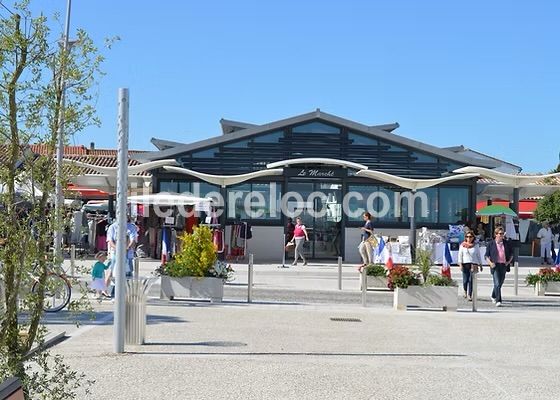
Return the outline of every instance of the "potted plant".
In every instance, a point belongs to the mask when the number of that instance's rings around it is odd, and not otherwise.
[[[387,289],[388,287],[387,270],[383,264],[369,264],[365,267],[366,269],[366,282],[367,288],[380,289]],[[360,279],[362,276],[360,273]],[[363,284],[363,282],[360,283]]]
[[[402,266],[398,266],[390,270],[388,278],[390,286],[395,288],[394,295],[394,308],[400,310],[406,310],[407,306],[412,306],[422,308],[437,308],[445,310],[454,311],[457,309],[457,291],[455,282],[449,278],[439,275],[433,274],[429,274],[424,281],[424,285],[420,285],[420,281],[419,276],[406,267]]]
[[[543,296],[547,292],[560,293],[560,267],[553,268],[547,267],[545,268],[540,268],[536,274],[529,273],[526,277],[526,284],[535,287],[535,294],[539,296]]]
[[[215,247],[213,243],[211,230],[205,226],[195,227],[192,234],[184,234],[179,236],[180,244],[180,250],[174,255],[172,259],[161,268],[161,298],[168,298],[172,300],[176,297],[193,298],[208,298],[213,302],[222,301],[223,295],[223,284],[232,278],[233,270],[228,264],[218,261]]]
[[[416,265],[423,279],[423,282],[426,282],[431,270],[432,264],[432,252],[427,249],[417,248],[416,251],[416,258],[415,256]]]

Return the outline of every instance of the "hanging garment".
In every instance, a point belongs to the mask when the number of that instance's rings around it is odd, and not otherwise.
[[[251,225],[247,223],[244,223],[240,225],[240,227],[238,237],[240,238],[247,239],[251,239],[252,237],[252,229]]]
[[[222,252],[224,247],[223,238],[223,231],[219,229],[214,229],[213,234],[213,240],[214,246],[217,252]]]

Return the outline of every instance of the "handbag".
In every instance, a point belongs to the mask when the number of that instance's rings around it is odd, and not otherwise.
[[[366,241],[374,248],[376,248],[378,246],[378,242],[377,238],[373,235],[370,235]]]
[[[510,272],[511,269],[509,263],[506,267],[506,272]]]
[[[290,251],[294,249],[294,243],[292,242],[288,242],[285,246],[285,250],[286,252]]]

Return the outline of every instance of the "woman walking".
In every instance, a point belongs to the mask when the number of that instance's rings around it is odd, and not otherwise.
[[[296,241],[295,242],[295,256],[294,261],[292,265],[296,266],[298,261],[298,256],[301,256],[304,266],[308,264],[303,253],[303,246],[304,242],[309,240],[307,231],[305,225],[302,224],[302,220],[299,216],[296,219],[296,224],[294,229],[292,242]]]
[[[464,241],[459,248],[458,259],[458,265],[462,272],[463,280],[464,298],[468,297],[468,301],[472,301],[473,288],[472,285],[472,274],[476,273],[481,263],[480,253],[478,244],[475,243],[475,237],[473,231],[468,231]]]
[[[371,256],[372,252],[372,248],[370,243],[368,240],[373,234],[374,230],[372,220],[371,222],[372,217],[369,212],[364,212],[363,219],[365,222],[364,226],[360,228],[362,232],[361,235],[361,242],[358,247],[358,249],[362,259],[362,265],[358,269],[361,273],[361,269],[365,267],[373,261]]]

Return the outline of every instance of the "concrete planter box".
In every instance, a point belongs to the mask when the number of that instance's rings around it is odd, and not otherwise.
[[[410,286],[406,289],[400,288],[396,288],[394,292],[394,309],[401,310],[405,310],[409,306],[413,306],[421,308],[431,308],[442,309],[445,311],[456,311],[458,302],[457,288],[454,286]]]
[[[367,289],[380,290],[389,290],[387,286],[387,277],[379,276],[366,276],[367,288]],[[360,274],[360,279],[362,279],[362,277]]]
[[[176,278],[163,275],[161,277],[161,287],[160,298],[164,299],[167,298],[171,300],[175,298],[187,298],[208,299],[212,302],[221,302],[223,298],[223,280],[220,278],[204,277],[200,278],[196,277],[186,277]]]
[[[544,283],[538,282],[535,286],[535,294],[538,296],[544,296],[546,292],[547,293],[560,294],[560,282],[555,281],[549,282]]]

